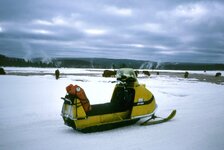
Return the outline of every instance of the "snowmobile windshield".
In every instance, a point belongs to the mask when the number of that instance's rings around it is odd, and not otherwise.
[[[131,79],[136,80],[136,76],[134,70],[130,68],[122,68],[124,69],[120,69],[118,70],[116,75],[117,79],[117,80],[124,81],[131,78]]]

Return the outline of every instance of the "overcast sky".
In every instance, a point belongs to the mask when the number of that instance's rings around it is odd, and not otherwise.
[[[26,58],[39,57],[51,58],[54,57],[90,57],[119,58],[149,60],[163,62],[167,61],[178,62],[195,62],[224,63],[224,1],[220,0],[202,0],[200,1],[194,0],[135,0],[0,0],[0,53],[9,56]]]

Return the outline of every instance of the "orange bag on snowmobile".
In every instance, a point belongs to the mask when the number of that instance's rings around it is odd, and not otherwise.
[[[79,99],[86,113],[87,112],[91,110],[91,107],[88,99],[84,91],[80,86],[76,85],[74,85],[70,84],[70,85],[66,87],[66,90],[69,94],[74,95]]]

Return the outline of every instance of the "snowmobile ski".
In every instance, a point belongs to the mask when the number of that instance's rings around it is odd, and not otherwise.
[[[176,114],[176,110],[173,110],[170,114],[170,115],[165,118],[154,116],[156,115],[152,115],[151,118],[148,119],[139,125],[145,126],[146,125],[151,125],[163,123],[168,121],[172,119]],[[153,120],[157,118],[158,118],[160,119],[158,120]],[[154,121],[151,121],[152,120]]]

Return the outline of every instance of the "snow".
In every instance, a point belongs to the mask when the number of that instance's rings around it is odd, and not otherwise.
[[[4,69],[6,72],[7,73],[26,73],[39,74],[37,73],[47,74],[49,73],[54,74],[56,69],[58,68],[42,68],[26,67],[4,67]],[[59,69],[61,73],[70,74],[75,74],[73,73],[79,74],[88,73],[95,74],[101,72],[103,72],[104,69],[95,69],[89,68],[85,69],[81,68],[61,68]]]
[[[31,73],[36,74],[40,73],[44,74],[54,74],[56,69],[57,68],[43,68],[25,67],[4,67],[6,73],[18,73],[16,72],[23,73]],[[100,69],[86,68],[88,69],[80,68],[61,68],[59,69],[61,73],[70,74],[77,74],[90,73],[95,75],[104,71],[104,69]],[[208,71],[204,72],[204,71],[186,70],[191,74],[197,74],[210,75],[215,76],[216,73],[219,72],[223,75],[224,73],[224,71],[216,70],[218,71]],[[143,71],[158,72],[175,73],[184,73],[187,71],[185,70],[164,70],[152,69],[154,70],[148,69],[138,69],[139,71]],[[106,69],[109,70],[113,70],[111,69]]]
[[[143,150],[147,149],[154,150],[170,149],[175,150],[187,150],[191,149],[196,150],[220,150],[224,148],[223,140],[224,138],[224,103],[223,99],[224,95],[224,85],[213,84],[206,82],[200,82],[196,80],[165,76],[153,76],[149,78],[139,78],[139,83],[145,83],[147,88],[151,90],[155,97],[158,105],[158,109],[156,113],[162,116],[166,116],[172,109],[177,109],[177,116],[171,121],[163,124],[147,126],[139,126],[139,123],[129,126],[102,132],[86,134],[78,132],[64,125],[60,113],[63,102],[60,98],[65,95],[65,87],[70,84],[76,84],[81,86],[85,91],[92,104],[105,102],[110,100],[115,83],[112,82],[115,78],[104,78],[96,74],[103,71],[96,70],[76,69],[65,69],[63,71],[75,73],[92,73],[93,71],[94,76],[75,75],[66,75],[56,81],[53,75],[34,75],[26,76],[10,75],[0,76],[0,80],[1,88],[0,93],[1,97],[0,102],[0,150],[36,150],[65,149],[96,150],[100,149],[109,150]],[[36,72],[41,71],[36,68],[24,68],[28,72]],[[7,68],[6,71],[10,70],[16,72],[21,71],[21,68]],[[50,72],[55,72],[53,68]]]

